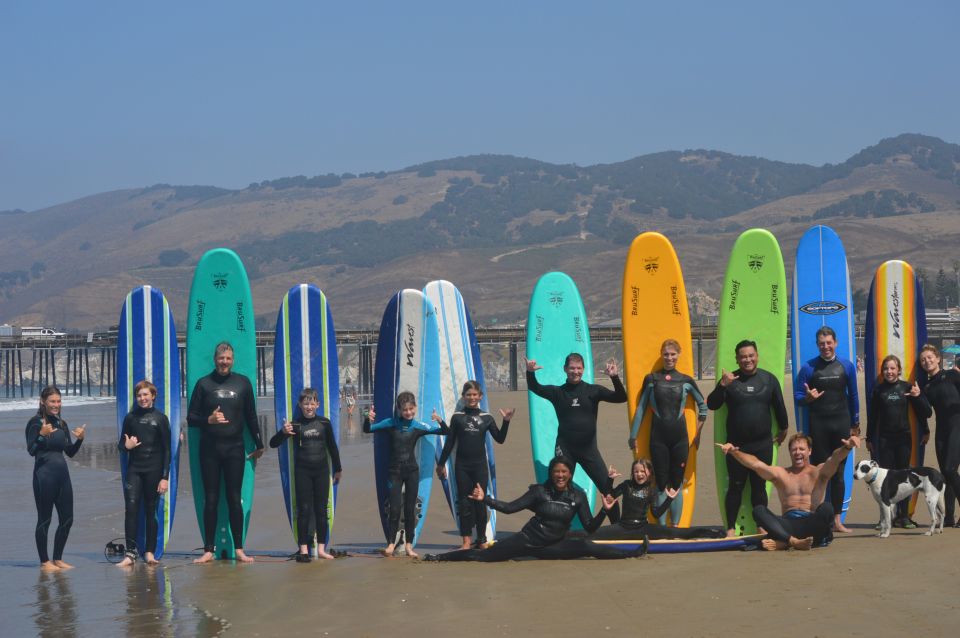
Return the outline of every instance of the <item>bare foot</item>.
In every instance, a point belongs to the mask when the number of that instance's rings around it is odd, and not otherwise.
[[[40,567],[41,571],[48,572],[54,572],[59,571],[60,568],[52,561],[41,562]]]
[[[54,560],[53,563],[60,569],[64,570],[73,568],[73,566],[69,564],[62,560]]]
[[[324,544],[318,544],[317,549],[317,554],[319,558],[326,559],[334,559],[335,557],[331,554],[326,551]]]
[[[812,548],[813,542],[813,537],[808,537],[801,539],[791,537],[789,541],[789,547],[796,550],[803,551],[808,551]]]
[[[726,537],[729,538],[733,538],[737,536],[735,528],[731,528],[726,531]]]
[[[462,543],[460,547],[461,550],[471,549],[472,545],[470,541],[469,541]]]
[[[136,561],[129,556],[125,556],[121,562],[117,564],[117,567],[130,567],[134,565]]]
[[[415,552],[412,545],[408,543],[409,544],[405,544],[405,552],[407,556],[411,558],[418,559],[419,555]]]
[[[193,564],[204,564],[213,561],[214,557],[214,552],[204,552],[200,558],[194,559]]]
[[[385,556],[390,557],[394,555],[395,548],[395,544],[391,543],[385,548],[383,552]]]
[[[491,546],[491,542],[485,542],[478,545],[478,548],[483,550],[487,549]]]
[[[788,549],[789,547],[788,543],[782,541],[778,541],[771,539],[763,539],[761,542],[761,546],[764,550],[771,551],[779,551]]]
[[[235,559],[240,562],[246,563],[250,563],[254,562],[254,558],[245,554],[243,550],[238,547],[235,551]]]
[[[846,527],[842,523],[838,522],[833,526],[833,531],[839,533],[852,533],[852,530]]]
[[[148,552],[144,554],[144,560],[146,564],[151,565],[155,565],[160,563],[155,557],[153,553]]]

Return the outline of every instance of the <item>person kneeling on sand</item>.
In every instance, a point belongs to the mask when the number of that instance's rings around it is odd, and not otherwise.
[[[731,443],[718,444],[724,454],[731,455],[734,459],[766,480],[773,482],[780,498],[783,516],[776,516],[765,506],[760,505],[754,508],[753,514],[756,522],[768,535],[762,542],[762,547],[767,550],[784,550],[788,549],[807,550],[814,546],[824,546],[832,540],[831,526],[834,516],[834,510],[831,504],[823,501],[827,484],[840,467],[852,448],[859,446],[859,438],[854,435],[842,440],[842,445],[835,450],[825,462],[815,465],[809,463],[814,443],[807,434],[796,433],[787,442],[792,465],[786,468],[768,465],[752,455],[741,451]]]

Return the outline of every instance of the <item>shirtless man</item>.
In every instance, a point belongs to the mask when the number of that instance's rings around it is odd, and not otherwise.
[[[775,485],[781,501],[783,516],[776,516],[765,506],[760,505],[754,508],[753,514],[758,526],[765,530],[769,538],[762,540],[762,547],[767,550],[784,550],[789,549],[808,550],[832,539],[831,526],[834,516],[833,506],[824,500],[827,484],[846,458],[850,450],[859,445],[859,439],[855,434],[842,441],[842,445],[835,450],[825,462],[815,465],[810,463],[813,443],[810,437],[799,432],[790,437],[788,445],[792,465],[787,468],[768,465],[750,454],[744,453],[731,443],[718,444],[724,454],[730,455],[741,464]]]

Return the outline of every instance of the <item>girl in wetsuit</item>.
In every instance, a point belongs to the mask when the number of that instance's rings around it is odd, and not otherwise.
[[[912,409],[917,417],[921,430],[921,446],[926,445],[929,438],[929,430],[926,419],[932,415],[931,406],[916,382],[912,385],[900,378],[902,366],[897,355],[888,355],[881,363],[881,382],[873,388],[868,409],[867,434],[867,449],[883,469],[908,469],[913,444],[908,412]],[[897,505],[897,516],[893,523],[893,527],[915,528],[917,524],[910,520],[908,513],[909,499],[903,499]]]
[[[325,550],[329,535],[329,529],[327,517],[332,465],[332,480],[334,485],[339,482],[342,472],[338,447],[334,436],[332,423],[325,417],[317,414],[319,400],[317,390],[305,387],[300,394],[298,402],[299,413],[295,422],[286,421],[269,442],[271,448],[276,448],[289,438],[294,452],[294,476],[296,499],[296,526],[299,548],[296,562],[310,562],[311,529],[316,529],[318,544],[318,557],[325,559],[335,558]]]
[[[957,469],[960,464],[960,372],[956,368],[944,371],[941,367],[940,352],[930,344],[922,346],[918,361],[927,378],[921,389],[936,413],[935,448],[939,466],[946,482],[945,501],[945,525],[955,525],[955,503],[960,494],[960,474]]]
[[[417,521],[416,509],[419,477],[419,466],[416,453],[417,443],[421,437],[430,434],[448,435],[449,430],[434,409],[431,417],[438,425],[434,426],[415,420],[417,405],[413,393],[405,391],[397,395],[394,416],[372,424],[375,417],[374,409],[370,407],[364,419],[363,430],[366,434],[383,430],[391,436],[391,451],[389,473],[389,517],[388,544],[383,552],[387,556],[393,556],[402,511],[404,517],[405,533],[405,555],[415,558],[420,557],[412,550]]]
[[[652,410],[652,421],[650,435],[650,451],[656,483],[663,491],[659,492],[657,502],[666,500],[665,489],[672,488],[679,492],[670,505],[671,523],[675,528],[679,523],[682,507],[682,484],[690,447],[698,448],[707,412],[707,405],[694,379],[676,370],[676,366],[680,353],[680,344],[672,339],[666,339],[661,346],[662,368],[645,377],[628,444],[632,452],[636,450],[636,437],[647,407]],[[698,409],[697,431],[692,443],[689,439],[684,411],[688,398],[696,402]]]
[[[634,461],[631,470],[631,476],[614,488],[613,497],[622,497],[622,513],[619,505],[614,505],[607,514],[612,524],[600,528],[589,538],[593,540],[636,540],[647,536],[650,540],[671,539],[722,538],[727,534],[723,530],[709,527],[692,527],[683,529],[648,523],[648,512],[655,518],[662,516],[678,493],[677,489],[668,487],[664,491],[666,499],[655,505],[657,493],[652,462],[644,457]]]
[[[646,541],[638,550],[628,551],[593,543],[584,538],[570,539],[565,538],[574,517],[578,517],[588,533],[597,529],[602,522],[606,510],[614,505],[613,498],[604,498],[604,508],[595,516],[591,515],[586,493],[571,482],[575,463],[563,457],[555,457],[549,464],[547,482],[531,485],[524,495],[512,502],[500,501],[485,495],[481,485],[475,485],[470,498],[482,502],[496,510],[507,514],[529,509],[535,514],[518,533],[495,543],[488,549],[463,549],[439,555],[428,555],[427,560],[497,562],[523,557],[533,557],[543,559],[565,559],[592,557],[604,559],[625,558],[642,555],[646,550]]]
[[[499,410],[503,420],[500,429],[491,415],[480,410],[479,405],[483,395],[479,382],[471,380],[464,383],[461,396],[463,408],[451,417],[449,427],[450,433],[447,437],[441,454],[437,462],[437,474],[443,480],[447,475],[446,464],[455,446],[456,453],[454,466],[457,492],[460,532],[462,539],[462,549],[470,549],[472,531],[475,527],[477,534],[476,546],[485,549],[489,541],[486,537],[487,509],[483,503],[468,498],[477,484],[488,492],[489,472],[486,450],[487,432],[498,443],[503,444],[515,409]]]
[[[33,478],[33,487],[38,516],[35,536],[41,567],[45,572],[73,567],[61,559],[73,520],[73,490],[68,468],[63,453],[72,458],[80,448],[84,437],[85,425],[73,429],[72,434],[76,441],[71,441],[71,432],[61,416],[61,394],[58,388],[52,385],[44,388],[40,395],[40,406],[37,414],[29,420],[25,430],[27,450],[35,459]],[[48,531],[54,507],[58,516],[58,526],[55,535],[52,561],[47,552]]]
[[[143,379],[134,386],[136,407],[125,416],[118,445],[120,452],[129,458],[124,486],[126,554],[119,567],[132,566],[136,561],[138,549],[142,552],[146,564],[157,564],[155,556],[158,532],[157,505],[160,496],[168,490],[169,471],[171,456],[170,426],[168,417],[154,407],[158,389],[149,381]],[[136,543],[138,516],[141,502],[145,513],[145,547],[138,548]]]

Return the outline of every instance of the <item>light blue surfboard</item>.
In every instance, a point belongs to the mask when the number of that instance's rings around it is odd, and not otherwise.
[[[385,309],[379,332],[374,374],[374,408],[377,420],[388,418],[394,414],[395,399],[401,391],[410,391],[418,398],[416,419],[429,424],[432,411],[442,409],[439,381],[439,344],[436,314],[433,306],[419,290],[405,289],[394,295]],[[406,539],[415,545],[420,536],[428,510],[436,459],[436,436],[429,435],[420,438],[417,453],[420,474],[417,496],[417,521],[414,539]],[[389,468],[391,457],[390,435],[386,432],[374,432],[374,454],[375,476],[378,506],[385,537],[389,536]],[[388,542],[397,542],[397,538],[387,538]]]
[[[123,419],[135,406],[134,386],[141,380],[148,380],[158,388],[154,407],[165,414],[170,422],[171,450],[168,491],[158,500],[156,511],[149,513],[158,520],[158,533],[155,557],[161,558],[173,527],[179,481],[180,427],[181,396],[180,365],[176,329],[172,312],[166,299],[160,290],[149,285],[136,288],[127,295],[121,311],[118,327],[116,376],[118,439],[122,436]],[[145,546],[145,513],[141,503],[138,519],[136,544],[141,554]],[[125,486],[129,460],[127,451],[120,451],[122,482]]]
[[[332,314],[324,293],[312,284],[300,284],[292,287],[284,296],[277,316],[274,356],[275,411],[277,431],[281,430],[285,421],[295,421],[300,416],[297,404],[300,393],[306,387],[316,389],[319,400],[318,415],[328,418],[332,424],[334,437],[339,445],[339,375],[336,339]],[[296,542],[296,516],[298,504],[296,499],[294,447],[291,439],[287,439],[278,449],[282,489],[288,516]],[[332,533],[338,488],[331,479],[327,513],[328,530]],[[317,539],[321,543],[330,544],[329,533],[327,538]]]
[[[854,328],[854,312],[848,266],[844,247],[838,235],[830,227],[819,225],[811,228],[802,236],[797,249],[793,283],[791,351],[794,381],[804,363],[820,355],[816,343],[815,333],[821,326],[829,326],[836,332],[838,340],[836,356],[856,363],[856,344]],[[841,517],[844,521],[851,501],[856,449],[849,453],[844,469],[845,493]],[[802,402],[795,402],[797,427],[802,432],[809,433],[808,409]]]

